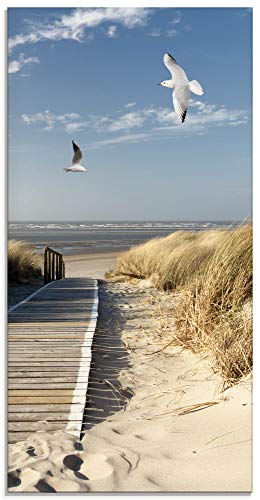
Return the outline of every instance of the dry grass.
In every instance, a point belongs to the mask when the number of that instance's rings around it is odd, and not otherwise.
[[[18,282],[22,280],[28,280],[39,277],[42,273],[41,268],[41,258],[32,250],[27,246],[25,242],[16,240],[10,240],[8,243],[8,278],[9,282]]]
[[[193,276],[197,273],[202,263],[203,264],[211,257],[215,250],[217,242],[226,231],[214,230],[202,232],[182,231],[174,233],[166,237],[153,239],[142,245],[131,249],[120,256],[111,275],[116,277],[125,276],[142,279],[150,278],[157,287],[165,290],[169,290],[190,281]]]
[[[119,257],[113,271],[109,274],[112,279],[148,278],[160,289],[170,291],[175,289],[174,341],[190,348],[195,352],[210,351],[214,356],[216,369],[220,371],[228,383],[232,383],[242,376],[250,372],[252,364],[252,226],[248,224],[235,229],[215,230],[199,232],[177,232],[164,238],[155,239],[130,250]]]

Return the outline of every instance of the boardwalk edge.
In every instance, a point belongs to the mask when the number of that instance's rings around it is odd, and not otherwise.
[[[49,282],[40,288],[17,304],[16,304],[8,309],[8,314],[20,306],[27,302],[33,297],[39,293],[41,291],[49,286],[52,282]]]
[[[91,351],[90,363],[86,374],[86,364],[83,355],[81,358],[76,385],[73,395],[69,417],[67,426],[66,427],[66,432],[80,438],[83,423],[82,422],[78,425],[75,426],[75,422],[72,421],[72,416],[75,412],[75,405],[81,404],[85,407],[88,384],[89,375],[91,367],[92,353]],[[91,313],[91,318],[90,323],[85,333],[84,341],[81,349],[82,355],[84,351],[84,344],[88,337],[88,342],[89,340],[88,336],[91,332],[91,345],[92,347],[93,337],[95,333],[98,316],[98,306],[99,302],[98,291],[98,283],[95,279],[94,292],[94,299],[92,308]],[[83,395],[79,397],[79,390],[82,386],[82,379],[83,375],[86,381],[86,389]]]

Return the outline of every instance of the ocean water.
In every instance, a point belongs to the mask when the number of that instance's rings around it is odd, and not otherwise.
[[[72,222],[67,221],[43,222],[31,221],[25,222],[13,221],[9,223],[8,238],[13,239],[23,240],[29,243],[38,253],[42,252],[45,246],[49,246],[65,255],[71,254],[75,254],[122,251],[146,241],[152,238],[165,236],[176,231],[190,230],[197,231],[225,227],[236,226],[239,222],[231,221],[108,221],[88,221],[84,222],[80,221]]]

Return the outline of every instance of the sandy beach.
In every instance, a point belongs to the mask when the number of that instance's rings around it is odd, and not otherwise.
[[[116,336],[120,338],[123,346],[114,364],[123,364],[118,378],[96,396],[103,401],[79,443],[72,435],[60,431],[51,433],[37,432],[24,441],[9,446],[9,492],[149,492],[234,491],[247,492],[251,490],[251,381],[247,378],[235,386],[223,391],[223,381],[219,375],[213,373],[211,357],[197,357],[190,351],[171,345],[173,326],[173,305],[164,293],[154,289],[148,281],[137,283],[109,283],[103,280],[104,273],[112,267],[116,254],[110,254],[70,256],[66,258],[66,276],[93,276],[99,278],[99,317],[95,336],[97,344],[99,335],[105,332],[112,343]],[[107,367],[103,365],[99,377],[103,377]],[[110,405],[110,411],[106,413],[106,405]],[[105,378],[100,378],[99,383],[106,382]]]
[[[64,257],[66,268],[66,276],[71,277],[77,277],[86,276],[93,277],[97,279],[103,279],[105,272],[109,271],[113,266],[116,258],[121,252],[110,252],[108,253],[85,254],[75,255],[68,255]]]

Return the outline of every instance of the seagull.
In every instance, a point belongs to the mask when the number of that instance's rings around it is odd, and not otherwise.
[[[74,151],[74,155],[72,159],[72,166],[68,168],[64,168],[64,171],[67,172],[87,172],[87,169],[83,166],[80,165],[80,162],[83,156],[81,151],[78,145],[72,140],[73,149]]]
[[[195,80],[189,81],[185,72],[177,63],[173,56],[166,52],[163,59],[164,63],[167,68],[171,73],[173,79],[164,81],[158,84],[169,88],[173,89],[173,103],[175,111],[182,124],[185,120],[189,104],[190,91],[197,95],[203,95],[204,92],[199,82]]]

